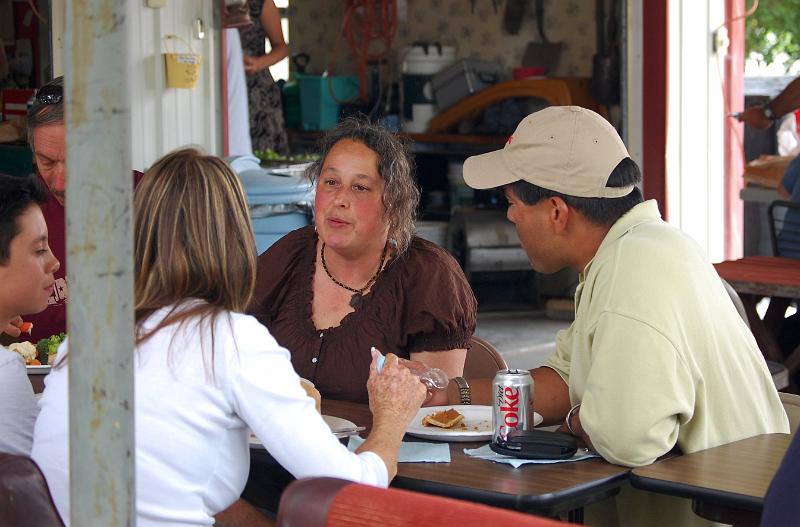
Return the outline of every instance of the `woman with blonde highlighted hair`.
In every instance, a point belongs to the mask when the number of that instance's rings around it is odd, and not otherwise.
[[[332,435],[290,364],[288,351],[280,346],[254,317],[242,314],[252,295],[256,264],[255,246],[245,197],[237,177],[223,161],[189,148],[166,155],[147,171],[134,196],[134,240],[136,347],[134,362],[137,526],[211,525],[215,516],[238,501],[249,471],[249,436],[251,430],[275,459],[296,477],[331,476],[386,486],[396,472],[396,460],[403,431],[424,399],[425,387],[390,355],[379,375],[372,363],[369,387],[371,408],[376,417],[372,433],[354,455]],[[34,435],[34,457],[45,475],[62,518],[69,520],[68,434],[68,359],[49,374]]]

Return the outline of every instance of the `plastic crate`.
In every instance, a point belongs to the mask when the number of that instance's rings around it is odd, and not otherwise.
[[[500,81],[501,75],[501,67],[497,63],[472,59],[461,59],[433,76],[432,82],[437,106],[440,110],[447,108],[462,99]]]
[[[326,130],[335,126],[339,119],[340,105],[353,101],[359,94],[359,82],[356,76],[331,76],[325,77],[313,75],[296,75],[300,89],[301,114],[302,126],[304,130]]]

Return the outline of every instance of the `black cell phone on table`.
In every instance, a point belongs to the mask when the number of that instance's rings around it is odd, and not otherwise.
[[[511,431],[505,439],[499,438],[490,444],[491,450],[497,453],[524,459],[535,459],[554,460],[571,458],[577,451],[577,439],[566,433],[536,430],[528,431]]]

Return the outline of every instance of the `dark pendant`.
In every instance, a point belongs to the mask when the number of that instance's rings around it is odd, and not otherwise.
[[[351,307],[355,308],[360,302],[362,298],[362,294],[360,293],[356,293],[354,294],[353,294],[349,303]]]

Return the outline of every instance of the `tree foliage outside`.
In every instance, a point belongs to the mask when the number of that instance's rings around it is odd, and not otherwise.
[[[784,67],[787,71],[796,61],[800,60],[800,0],[760,0],[756,12],[746,20],[746,51],[748,56],[755,54],[759,61],[768,64],[783,62]]]

